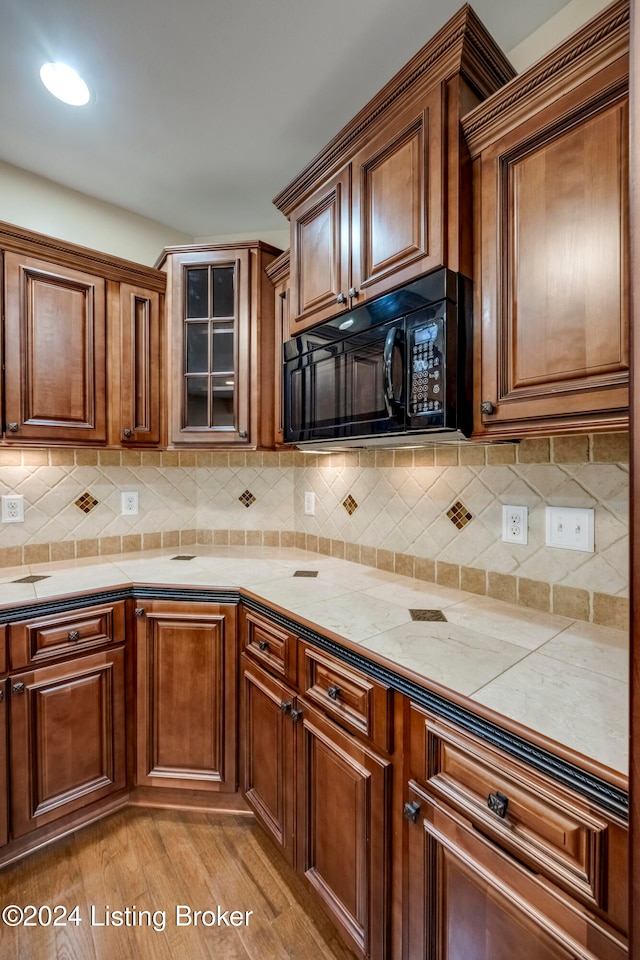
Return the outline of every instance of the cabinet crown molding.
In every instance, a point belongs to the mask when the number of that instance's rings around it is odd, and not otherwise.
[[[164,293],[166,286],[166,276],[157,269],[94,250],[83,246],[57,239],[5,222],[0,222],[0,249],[37,258],[54,260],[61,265],[98,274],[105,279],[142,285],[148,289]]]
[[[272,202],[287,216],[311,186],[315,185],[330,169],[347,160],[368,129],[384,111],[391,107],[413,87],[420,86],[426,90],[458,73],[462,73],[471,86],[484,98],[515,76],[514,68],[488,32],[469,4],[465,4],[377,94],[358,113]]]
[[[271,262],[264,270],[274,286],[275,286],[287,278],[290,271],[290,251],[286,250],[278,257]]]
[[[616,0],[544,57],[493,94],[462,119],[462,127],[472,158],[477,156],[491,143],[508,129],[517,110],[517,122],[521,122],[525,116],[533,115],[553,100],[560,85],[564,92],[583,83],[600,70],[617,60],[628,55],[630,11],[629,0]]]
[[[157,269],[161,269],[169,255],[179,254],[202,253],[220,251],[258,249],[276,255],[281,253],[280,249],[260,240],[248,240],[242,241],[228,242],[180,245],[165,247],[153,266]]]

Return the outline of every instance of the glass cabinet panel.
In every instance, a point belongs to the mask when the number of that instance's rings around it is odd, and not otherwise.
[[[237,329],[238,319],[237,278],[235,265],[210,265],[186,268],[184,316],[184,427],[200,427],[206,429],[231,430],[237,429],[236,379],[237,369]]]

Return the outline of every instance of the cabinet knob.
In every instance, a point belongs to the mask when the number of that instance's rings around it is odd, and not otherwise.
[[[495,413],[495,408],[494,404],[490,401],[483,401],[480,405],[481,414],[485,414],[489,415]]]
[[[5,695],[4,688],[0,687],[0,703],[4,701],[5,697]]]
[[[71,641],[78,641],[80,638],[80,634],[79,630],[70,630],[68,633],[68,640]]]
[[[330,686],[327,690],[328,697],[334,701],[338,699],[341,693],[341,689],[337,686]]]
[[[7,425],[8,431],[14,433],[18,432],[18,423],[16,422],[9,422]]]
[[[505,818],[508,806],[508,798],[497,791],[488,795],[487,804],[490,810],[495,813],[501,818]]]
[[[144,608],[136,607],[134,610],[134,615],[139,618],[143,617],[145,612]]]
[[[285,714],[291,711],[292,707],[292,702],[288,701],[281,701],[280,706],[281,712]]]
[[[20,695],[24,694],[25,690],[25,684],[22,682],[17,682],[12,685],[12,693],[15,695]]]
[[[294,721],[299,721],[302,716],[303,711],[300,709],[292,709],[291,712],[291,716]]]
[[[341,304],[347,302],[347,296],[343,293],[339,293],[336,298],[336,302]]]
[[[404,818],[412,822],[417,822],[418,815],[420,810],[420,804],[414,801],[415,802],[408,802],[404,804],[403,813]]]
[[[125,428],[122,433],[123,439],[129,439],[133,436],[133,431],[129,428]]]
[[[356,287],[351,287],[348,292],[348,296],[351,298],[357,298],[359,295],[359,291]]]
[[[247,439],[248,434],[246,430],[240,430],[238,434],[239,438],[242,439]]]
[[[259,650],[263,651],[267,650],[269,647],[269,642],[265,640],[263,640],[258,643]]]

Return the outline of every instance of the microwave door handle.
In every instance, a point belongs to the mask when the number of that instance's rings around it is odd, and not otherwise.
[[[384,389],[383,394],[388,416],[393,416],[393,411],[394,393],[392,377],[393,351],[398,331],[398,327],[392,327],[387,333],[385,341],[383,356],[384,368]]]

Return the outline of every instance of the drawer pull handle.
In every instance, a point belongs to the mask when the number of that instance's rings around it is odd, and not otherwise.
[[[68,640],[71,641],[78,641],[80,638],[80,634],[79,630],[73,629],[75,630],[70,630],[68,633]]]
[[[505,818],[508,806],[508,798],[499,792],[497,791],[494,793],[490,793],[488,796],[487,802],[489,809],[501,818]]]
[[[258,643],[259,650],[263,651],[268,650],[269,646],[269,642],[265,640],[263,640]]]
[[[405,819],[414,823],[417,822],[418,815],[420,810],[420,804],[414,801],[415,802],[408,802],[404,804],[403,813]]]
[[[136,617],[140,618],[144,616],[145,610],[144,612],[144,608],[143,608],[138,607],[134,609],[134,613]]]
[[[12,693],[15,695],[19,695],[24,694],[25,690],[25,684],[22,682],[17,682],[12,685]]]
[[[302,716],[303,711],[300,709],[292,709],[291,712],[291,716],[294,721],[299,721]]]
[[[281,713],[285,714],[291,711],[292,707],[292,702],[285,701],[281,701],[280,705]]]
[[[341,693],[341,689],[337,686],[330,686],[327,691],[328,697],[334,701],[337,701]]]

